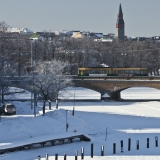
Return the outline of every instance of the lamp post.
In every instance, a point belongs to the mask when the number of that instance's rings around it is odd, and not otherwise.
[[[18,53],[19,55],[19,61],[18,65],[19,71],[19,78],[20,76],[20,53]]]
[[[69,111],[68,110],[64,110],[66,111],[66,133],[67,131],[69,126],[67,120],[67,116]]]
[[[36,118],[36,96],[35,92],[34,95],[32,90],[31,95],[31,109],[35,108],[34,109],[34,115]],[[32,49],[33,51],[32,46],[32,40],[31,43],[31,63],[32,77],[32,82],[34,88],[34,85],[34,72],[33,59],[33,54]],[[34,108],[33,105],[33,98],[34,100]],[[33,87],[33,91],[34,89]]]
[[[31,42],[31,64],[32,76],[32,84],[34,79],[33,74],[33,64],[32,51],[32,40]],[[32,101],[33,97],[32,99],[33,96],[33,93],[31,91],[31,109],[33,109],[33,105]]]
[[[75,96],[76,90],[74,90],[74,104],[72,114],[74,117],[75,105]]]

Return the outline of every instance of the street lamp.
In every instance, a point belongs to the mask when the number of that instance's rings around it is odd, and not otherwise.
[[[34,79],[33,74],[33,60],[32,55],[33,57],[32,52],[32,40],[31,42],[31,52],[30,50],[31,54],[31,65],[32,77],[32,81],[34,80],[33,77]],[[31,109],[33,109],[33,104],[32,100],[33,98],[33,94],[31,90]]]
[[[32,45],[33,42],[31,40],[31,66],[32,74],[32,78],[33,88],[34,86],[34,72],[33,59]],[[31,109],[33,109],[33,98],[34,100],[34,115],[36,118],[36,94],[34,93],[35,94],[32,93],[33,91],[31,93]]]
[[[64,110],[66,111],[66,133],[69,127],[67,120],[67,116],[69,112],[68,110]]]
[[[75,105],[75,96],[76,90],[74,90],[74,104],[72,114],[74,117]]]

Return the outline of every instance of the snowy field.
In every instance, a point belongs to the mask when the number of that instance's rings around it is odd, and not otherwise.
[[[54,108],[56,103],[52,102],[52,110],[49,110],[46,106],[46,115],[42,117],[42,103],[38,102],[38,107],[36,108],[37,116],[33,117],[33,110],[31,110],[31,106],[29,101],[23,102],[17,101],[13,101],[17,109],[17,115],[7,116],[3,115],[0,124],[0,148],[8,144],[15,144],[19,142],[27,142],[43,136],[52,136],[63,135],[64,137],[69,134],[78,133],[83,133],[91,138],[91,142],[86,142],[84,141],[52,146],[50,145],[44,148],[39,147],[30,150],[26,149],[22,151],[10,152],[0,155],[0,160],[35,160],[39,154],[44,159],[46,153],[54,157],[50,157],[49,160],[55,160],[54,154],[58,153],[60,157],[58,159],[62,160],[65,152],[67,155],[67,160],[74,160],[75,150],[77,150],[80,157],[81,147],[84,147],[85,160],[95,159],[93,160],[104,160],[108,159],[113,160],[152,160],[156,160],[160,159],[160,146],[155,148],[155,137],[158,136],[160,142],[160,101],[136,102],[122,102],[107,100],[105,101],[93,101],[87,102],[82,101],[60,102],[58,111]],[[128,89],[122,92],[121,95],[123,99],[159,99],[160,94],[159,90],[148,88],[138,88],[134,88]],[[78,97],[90,97],[97,97],[97,100],[99,99],[100,94],[96,92],[92,92],[90,90],[79,88],[70,89],[68,99],[78,99]],[[22,94],[16,94],[5,98],[29,98],[30,94],[26,92]],[[90,158],[90,146],[92,142],[94,145],[94,158]],[[124,146],[124,152],[122,153],[120,149],[120,141],[123,140]],[[67,114],[67,120],[69,124],[68,132],[66,133],[65,123],[66,125],[66,112]],[[131,151],[128,151],[128,138],[131,138]],[[105,157],[100,157],[102,144],[104,147],[104,151]],[[150,138],[150,144],[149,148],[146,148],[146,139]],[[116,154],[113,154],[113,143],[116,143]],[[139,150],[136,149],[136,141],[139,140]],[[75,116],[72,116],[72,110],[75,106]],[[60,95],[64,98],[64,92]],[[107,138],[106,135],[106,128],[107,130]]]

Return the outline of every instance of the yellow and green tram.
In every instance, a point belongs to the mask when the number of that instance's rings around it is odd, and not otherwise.
[[[78,76],[148,76],[148,72],[147,68],[119,68],[115,67],[117,68],[105,67],[94,67],[90,68],[78,68]]]

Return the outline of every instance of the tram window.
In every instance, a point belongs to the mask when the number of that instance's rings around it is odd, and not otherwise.
[[[100,71],[98,70],[92,70],[92,74],[100,74]]]
[[[125,75],[126,74],[129,74],[129,70],[124,70]]]
[[[144,71],[141,71],[141,74],[144,74]]]
[[[135,70],[135,74],[139,74],[139,71],[137,70]]]
[[[115,74],[118,72],[115,70],[114,73]]]
[[[96,70],[96,74],[100,74],[100,70]]]
[[[110,74],[110,70],[108,70],[108,74]]]
[[[130,74],[133,74],[135,72],[132,70],[130,70]]]
[[[118,70],[118,74],[123,74],[123,70]]]
[[[92,74],[92,70],[85,70],[85,74]]]
[[[86,69],[85,74],[89,74],[88,69],[87,71]]]
[[[102,70],[102,74],[106,74],[106,70]]]

